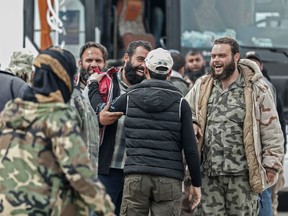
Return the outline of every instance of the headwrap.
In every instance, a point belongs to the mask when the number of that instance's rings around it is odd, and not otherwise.
[[[69,101],[72,93],[74,84],[73,81],[74,75],[76,71],[76,61],[72,53],[67,50],[62,49],[58,48],[48,48],[39,54],[35,59],[33,64],[35,67],[35,73],[33,81],[32,86],[25,91],[23,96],[23,100],[26,100],[40,103],[61,102],[65,102],[65,103]]]
[[[32,53],[27,51],[22,50],[20,51],[15,51],[11,57],[10,63],[6,69],[6,71],[10,72],[15,75],[19,77],[25,81],[26,82],[30,82],[31,75],[33,70],[32,69],[32,65],[34,57]]]

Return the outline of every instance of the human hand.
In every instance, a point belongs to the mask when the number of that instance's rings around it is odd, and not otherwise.
[[[90,81],[95,80],[98,82],[100,82],[105,75],[105,73],[97,74],[99,73],[94,73],[92,74],[91,74],[88,80]]]
[[[108,111],[110,107],[110,103],[111,102],[107,103],[103,110],[98,114],[99,116],[99,120],[102,125],[107,126],[105,125],[110,125],[112,124],[121,117],[124,113],[122,112],[110,112]]]
[[[201,200],[201,187],[196,187],[190,186],[189,201],[192,202],[191,209],[193,210],[198,204],[199,206],[199,204]]]
[[[266,169],[266,174],[268,182],[269,183],[273,183],[274,179],[276,174],[274,172],[268,171]]]
[[[199,141],[199,140],[203,135],[200,128],[197,124],[193,123],[193,127],[196,140],[197,144]]]

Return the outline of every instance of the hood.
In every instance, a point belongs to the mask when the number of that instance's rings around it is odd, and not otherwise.
[[[24,130],[29,127],[38,119],[42,118],[50,113],[54,113],[58,110],[63,110],[63,108],[67,107],[67,105],[63,103],[36,103],[28,101],[23,101],[22,99],[18,98],[13,101],[9,101],[0,115],[1,123],[2,124],[6,125],[6,128],[8,128]]]
[[[173,104],[178,101],[183,97],[181,93],[170,81],[154,80],[145,80],[138,84],[133,86],[128,93],[129,100],[130,100],[137,105],[137,107],[149,113],[161,112],[169,108]]]
[[[172,70],[171,77],[172,78],[178,78],[183,79],[182,75],[178,72],[174,70]]]
[[[261,78],[263,78],[263,75],[258,65],[253,61],[249,59],[240,59],[239,62],[239,67],[245,72],[244,77],[245,75],[245,80],[251,81],[254,82],[260,79]]]
[[[189,84],[183,77],[179,72],[172,70],[171,77],[170,76],[170,80],[173,84],[173,81],[178,80],[183,82],[189,86]]]
[[[254,61],[247,59],[240,59],[238,64],[238,68],[240,72],[242,72],[244,79],[246,85],[251,86],[251,83],[255,83],[257,81],[261,79],[263,80],[263,76],[264,77],[259,67]],[[211,77],[210,73],[205,75],[201,76],[196,82],[201,82],[204,86],[205,84],[205,83],[210,81]],[[258,84],[260,84],[259,81]],[[260,85],[259,87],[261,87]]]

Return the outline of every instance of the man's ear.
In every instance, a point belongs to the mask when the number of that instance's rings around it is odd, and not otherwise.
[[[179,69],[179,72],[183,77],[185,73],[185,67],[183,65],[183,67]]]
[[[171,68],[167,75],[166,80],[170,80],[172,72],[172,70]]]
[[[240,60],[240,53],[236,53],[234,56],[234,61],[237,62]]]
[[[125,53],[123,57],[124,65],[127,65],[125,64],[129,61],[129,57],[127,53]]]
[[[147,79],[151,79],[149,71],[147,67],[145,67],[144,71],[144,75],[146,78]]]
[[[82,60],[80,58],[78,61],[78,67],[81,68],[82,66]]]

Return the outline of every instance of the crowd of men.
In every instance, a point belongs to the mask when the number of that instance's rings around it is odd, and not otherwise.
[[[191,215],[263,215],[277,213],[277,193],[283,182],[279,180],[283,177],[282,169],[286,134],[281,115],[281,104],[272,85],[264,76],[262,62],[258,55],[247,55],[245,60],[240,58],[239,44],[232,38],[225,37],[214,40],[208,68],[200,51],[190,51],[184,56],[178,50],[153,49],[148,41],[133,41],[129,44],[123,57],[123,66],[115,68],[107,68],[108,52],[104,46],[95,42],[87,42],[81,47],[78,62],[69,50],[52,47],[42,51],[37,57],[31,60],[31,55],[12,54],[10,69],[0,72],[0,181],[0,215],[124,215],[134,216]]]

